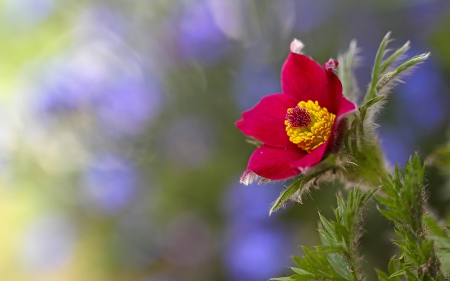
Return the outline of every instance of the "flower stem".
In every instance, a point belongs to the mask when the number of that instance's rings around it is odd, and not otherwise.
[[[360,183],[364,186],[375,188],[380,186],[382,181],[388,178],[388,172],[386,168],[385,161],[379,144],[376,140],[370,141],[366,141],[361,142],[358,148],[352,151],[353,162],[344,166],[345,171],[343,174],[346,179],[353,183]]]

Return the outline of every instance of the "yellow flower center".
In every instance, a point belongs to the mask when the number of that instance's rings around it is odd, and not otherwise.
[[[336,115],[332,113],[328,112],[327,108],[321,107],[319,106],[317,101],[308,100],[307,102],[301,101],[296,107],[287,109],[287,112],[285,122],[287,134],[291,142],[298,145],[298,147],[309,153],[321,145],[330,137],[332,128]]]

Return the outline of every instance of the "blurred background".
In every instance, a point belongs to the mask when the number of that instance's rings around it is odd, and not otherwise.
[[[373,0],[369,1],[287,0],[0,0],[0,280],[167,281],[259,281],[290,274],[291,255],[302,256],[301,245],[312,246],[318,244],[317,211],[331,218],[338,183],[325,185],[305,198],[303,205],[293,204],[269,217],[268,208],[283,188],[283,184],[241,186],[238,181],[254,148],[234,125],[243,110],[251,108],[263,96],[280,91],[280,71],[292,40],[298,37],[306,46],[303,51],[321,63],[345,51],[351,39],[356,39],[361,50],[361,66],[355,70],[360,89],[365,91],[378,43],[388,31],[392,31],[392,48],[411,40],[410,56],[430,51],[432,57],[395,89],[381,117],[380,138],[390,163],[403,165],[416,149],[423,158],[445,141],[450,115],[450,3],[446,0]],[[370,205],[366,219],[367,233],[363,236],[362,245],[368,276],[373,280],[374,268],[384,269],[387,261],[396,252],[389,240],[393,228]],[[440,217],[450,210],[450,187],[436,170],[427,171],[431,209]]]

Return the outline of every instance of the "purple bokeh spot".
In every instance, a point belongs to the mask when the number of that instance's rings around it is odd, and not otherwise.
[[[246,229],[243,231],[234,231],[228,238],[228,244],[224,254],[225,264],[232,280],[241,281],[241,280],[254,281],[267,280],[282,273],[286,268],[286,264],[289,264],[289,250],[290,246],[286,235],[279,228],[259,227],[260,228]]]
[[[88,204],[92,205],[93,208],[106,213],[114,213],[121,210],[135,200],[138,192],[138,174],[130,161],[122,157],[111,154],[103,154],[96,157],[87,168],[84,174],[84,178],[82,188],[84,198]]]
[[[413,127],[418,127],[422,133],[428,134],[433,132],[441,125],[445,118],[447,109],[449,104],[449,99],[445,94],[445,87],[439,73],[431,61],[427,61],[420,65],[413,73],[413,77],[406,77],[403,84],[399,85],[398,90],[401,103],[401,115],[405,117],[401,118],[406,121]]]
[[[98,102],[98,116],[101,122],[108,128],[113,128],[123,133],[132,134],[137,134],[143,130],[147,121],[159,113],[160,107],[159,87],[154,80],[150,79],[147,83],[136,77],[126,76],[118,79],[118,81],[112,81],[105,93]]]
[[[268,216],[271,204],[280,193],[282,189],[282,186],[278,184],[268,184],[263,186],[257,185],[257,183],[248,186],[240,185],[236,179],[236,184],[234,184],[227,189],[228,191],[224,198],[224,208],[229,220],[230,224],[235,225],[245,225],[266,223],[270,221],[269,216]],[[279,214],[284,210],[281,210],[273,214],[274,217]]]
[[[410,30],[414,30],[414,36],[423,37],[427,36],[430,32],[430,28],[432,31],[439,22],[443,15],[450,7],[450,2],[446,1],[415,1],[416,3],[409,5],[406,11],[408,16],[408,25]],[[412,42],[416,42],[413,39]]]
[[[240,110],[245,110],[252,107],[263,97],[269,94],[280,93],[281,91],[280,80],[279,75],[271,68],[267,65],[249,58],[248,58],[243,61],[239,74],[234,82],[234,92],[236,95],[237,102]]]
[[[192,59],[203,62],[213,62],[221,58],[227,48],[227,38],[223,32],[218,27],[215,22],[208,4],[206,0],[196,0],[185,6],[185,9],[181,13],[179,20],[179,28],[180,33],[178,37],[180,48],[181,46],[181,55],[185,58]]]
[[[416,148],[417,143],[417,139],[414,133],[407,127],[402,127],[393,129],[386,126],[382,126],[380,130],[380,134],[381,144],[384,153],[387,159],[389,164],[393,165],[398,164],[403,167],[407,162],[409,158],[414,152]]]
[[[90,45],[75,51],[72,57],[64,57],[54,64],[50,64],[47,70],[45,70],[42,79],[42,86],[35,102],[36,109],[40,116],[51,119],[60,115],[71,113],[92,115],[102,128],[111,135],[135,135],[140,133],[146,128],[147,122],[159,114],[162,102],[161,88],[158,80],[153,74],[144,74],[142,68],[136,59],[122,54],[120,58],[114,49],[116,45],[106,42]]]
[[[110,44],[104,44],[97,44],[87,45],[77,49],[69,51],[68,54],[56,58],[47,65],[42,71],[42,77],[39,77],[41,83],[36,102],[37,109],[39,113],[50,117],[55,114],[63,114],[69,112],[76,112],[93,108],[94,102],[99,96],[105,92],[107,85],[114,81],[112,73],[122,66],[118,61],[108,60],[111,55],[108,49],[114,47]]]
[[[331,14],[334,10],[334,6],[335,4],[331,1],[322,1],[324,0],[316,1],[298,0],[295,2],[296,6],[295,12],[296,16],[295,19],[296,19],[294,28],[298,31],[307,31],[311,29],[321,25],[325,21],[326,21]]]

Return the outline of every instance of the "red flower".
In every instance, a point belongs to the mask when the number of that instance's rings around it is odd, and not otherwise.
[[[285,179],[296,175],[321,161],[326,153],[330,152],[333,145],[340,136],[339,126],[342,122],[344,115],[356,111],[356,105],[345,98],[342,93],[342,85],[339,79],[333,72],[337,65],[337,61],[331,59],[322,67],[310,58],[299,52],[303,46],[300,41],[294,40],[291,45],[291,51],[283,67],[281,75],[283,93],[266,96],[253,108],[242,113],[242,119],[235,124],[245,134],[261,141],[263,145],[256,149],[249,160],[248,167],[240,181],[246,184],[250,183],[258,176],[273,180]]]

